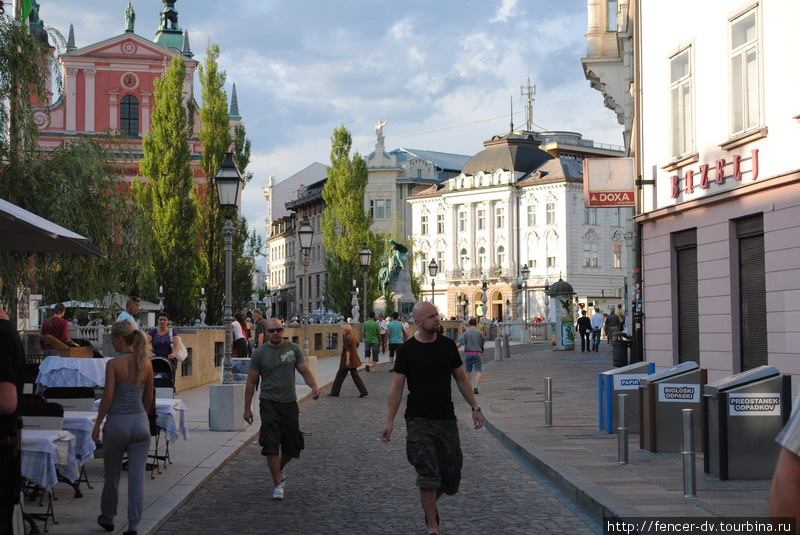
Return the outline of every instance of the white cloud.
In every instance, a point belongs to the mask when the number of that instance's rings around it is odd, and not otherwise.
[[[517,4],[517,0],[503,0],[502,5],[498,9],[495,17],[490,20],[490,22],[507,22],[509,17],[513,14]]]
[[[413,34],[413,29],[410,18],[405,18],[397,22],[390,27],[390,32],[394,38],[399,41],[403,40],[407,38]]]

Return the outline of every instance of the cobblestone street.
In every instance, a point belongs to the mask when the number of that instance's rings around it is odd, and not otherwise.
[[[271,501],[272,487],[265,461],[256,442],[249,444],[191,497],[157,532],[162,535],[185,535],[193,533],[218,533],[286,535],[416,534],[425,532],[418,492],[414,484],[415,472],[405,459],[405,426],[400,407],[391,444],[381,444],[377,436],[386,416],[386,394],[392,377],[384,364],[376,375],[361,373],[370,392],[368,397],[360,400],[349,377],[339,398],[328,397],[326,388],[319,400],[309,400],[301,404],[301,427],[306,434],[304,454],[287,467],[286,500]],[[582,513],[533,476],[507,453],[486,431],[472,429],[469,411],[459,393],[454,389],[453,395],[459,420],[465,463],[460,493],[453,497],[445,496],[438,502],[443,534],[474,535],[509,534],[592,533],[597,529],[586,524]]]

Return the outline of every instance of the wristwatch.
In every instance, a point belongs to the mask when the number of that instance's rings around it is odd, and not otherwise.
[[[476,411],[481,412],[481,410],[480,406],[475,406],[477,407],[472,407],[472,411],[474,412]]]

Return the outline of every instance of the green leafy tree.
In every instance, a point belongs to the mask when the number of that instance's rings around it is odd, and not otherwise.
[[[190,318],[196,316],[202,260],[199,252],[196,228],[197,210],[191,193],[194,181],[189,163],[190,149],[187,140],[191,133],[191,117],[193,110],[191,100],[185,101],[183,91],[186,70],[182,59],[175,57],[162,76],[154,82],[155,108],[150,129],[143,139],[143,158],[140,163],[140,174],[147,179],[147,183],[134,182],[133,191],[138,209],[148,228],[152,255],[149,265],[143,266],[143,271],[148,272],[147,280],[152,280],[163,286],[168,310],[175,319]]]
[[[357,153],[350,159],[352,140],[350,132],[343,126],[334,129],[331,139],[331,164],[322,194],[326,207],[322,217],[323,246],[326,252],[325,265],[327,273],[324,295],[327,306],[345,317],[350,315],[352,280],[361,286],[362,276],[358,253],[365,241],[374,254],[368,272],[367,300],[369,309],[381,293],[377,283],[380,266],[380,259],[384,257],[386,242],[384,237],[371,232],[372,217],[364,211],[364,194],[368,178],[366,161]],[[361,311],[362,316],[370,311]]]

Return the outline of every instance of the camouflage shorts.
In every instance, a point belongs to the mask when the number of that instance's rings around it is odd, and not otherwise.
[[[444,493],[451,495],[456,493],[459,487],[463,462],[457,423],[456,419],[429,419],[416,417],[407,421],[407,440],[406,447],[407,459],[415,468],[417,472],[416,484],[421,489],[437,489],[441,488]]]

